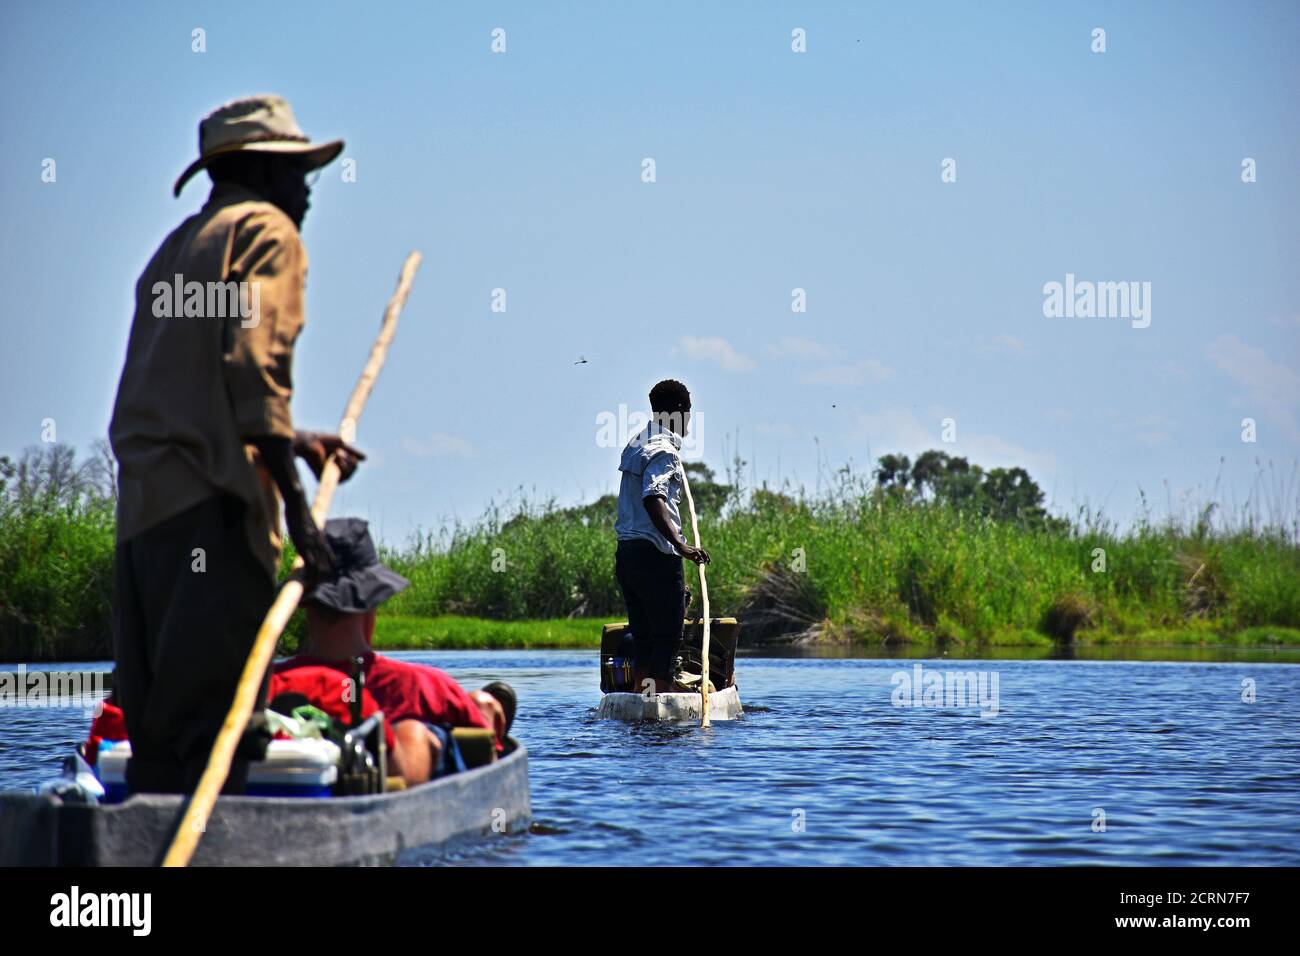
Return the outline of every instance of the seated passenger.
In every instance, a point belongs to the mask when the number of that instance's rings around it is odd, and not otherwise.
[[[500,752],[515,715],[516,695],[510,686],[497,680],[480,690],[467,692],[451,677],[436,667],[400,661],[374,652],[371,645],[378,605],[410,585],[407,580],[380,563],[365,520],[346,518],[326,521],[325,534],[335,558],[333,574],[314,588],[304,600],[308,628],[299,654],[273,666],[279,675],[298,667],[322,665],[350,673],[352,660],[363,659],[364,688],[373,695],[391,722],[418,720],[445,744],[449,728],[465,727],[491,729]],[[454,758],[450,748],[444,748],[448,761]]]
[[[351,726],[353,691],[349,677],[335,668],[319,666],[303,666],[284,673],[271,673],[267,697],[273,707],[282,695],[298,696],[327,714],[340,726]],[[442,759],[442,742],[421,722],[414,720],[393,721],[385,712],[384,732],[389,775],[401,776],[408,786],[431,780]],[[361,690],[360,716],[363,721],[381,709],[373,695],[364,686]]]
[[[266,698],[273,704],[283,695],[297,696],[329,715],[341,726],[351,726],[351,694],[347,692],[348,677],[334,668],[303,666],[285,674],[271,674]],[[431,780],[443,758],[443,746],[439,738],[418,720],[391,721],[386,713],[384,729],[390,775],[401,776],[408,786]],[[126,741],[127,735],[123,712],[111,692],[94,716],[85,750],[86,761],[95,766],[102,741]],[[380,709],[373,695],[362,687],[360,712],[362,721]]]

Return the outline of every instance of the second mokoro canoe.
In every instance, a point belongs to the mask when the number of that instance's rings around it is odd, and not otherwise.
[[[685,693],[668,693],[649,696],[627,692],[617,692],[603,695],[596,714],[599,719],[615,719],[627,721],[698,721],[702,719],[702,695],[697,692]],[[741,717],[743,710],[737,688],[733,685],[709,694],[709,713],[711,721],[730,720]]]

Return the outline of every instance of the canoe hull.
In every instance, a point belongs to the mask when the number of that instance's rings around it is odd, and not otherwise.
[[[221,797],[216,804],[191,864],[198,866],[384,865],[393,863],[405,849],[434,847],[472,837],[524,831],[531,818],[526,748],[517,744],[511,753],[491,764],[405,790],[379,795],[313,799],[270,797]],[[83,806],[64,804],[53,797],[31,793],[0,793],[0,866],[153,866],[179,817],[182,797],[169,795],[138,795],[119,805]]]
[[[645,697],[638,694],[618,692],[607,694],[601,699],[597,714],[597,719],[613,719],[627,721],[698,721],[702,719],[702,696],[697,693],[671,693]],[[709,694],[710,721],[729,720],[741,717],[743,710],[737,689],[734,685]]]

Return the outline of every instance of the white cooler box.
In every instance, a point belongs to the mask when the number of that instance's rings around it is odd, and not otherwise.
[[[308,738],[285,740],[276,739],[270,742],[265,760],[251,763],[246,794],[251,796],[329,797],[338,775],[339,749],[334,743],[321,739]],[[130,741],[103,741],[100,746],[96,768],[97,775],[106,790],[105,803],[120,803],[126,798],[126,765],[131,755]]]

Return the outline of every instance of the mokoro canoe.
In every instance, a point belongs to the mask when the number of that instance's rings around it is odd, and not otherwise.
[[[191,864],[200,866],[383,865],[393,863],[403,851],[418,847],[434,847],[477,836],[522,831],[528,827],[531,813],[526,748],[512,739],[513,750],[493,763],[404,790],[375,795],[320,798],[225,796],[218,799]],[[0,866],[154,866],[179,817],[182,797],[169,795],[137,795],[115,806],[67,804],[48,794],[0,792]]]
[[[661,694],[646,697],[633,686],[631,635],[626,622],[603,625],[601,645],[601,688],[603,695],[597,710],[597,718],[630,721],[700,721],[702,717],[702,697],[698,692]],[[742,716],[743,711],[735,681],[735,659],[740,629],[738,619],[726,617],[710,619],[711,640],[709,654],[711,684],[720,688],[709,695],[710,720],[731,720]],[[702,644],[703,621],[688,619],[683,622],[682,669],[686,674],[701,675],[703,660]]]
[[[603,695],[597,713],[598,719],[615,719],[627,721],[698,721],[702,719],[702,696],[698,693],[670,693],[648,696],[627,692],[617,692]],[[737,688],[733,685],[709,694],[710,721],[737,719],[743,712]]]

